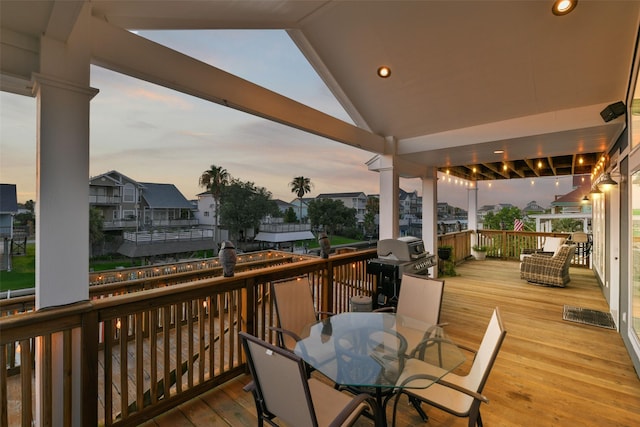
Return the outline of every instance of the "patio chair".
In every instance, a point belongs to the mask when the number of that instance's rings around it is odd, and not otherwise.
[[[440,323],[440,316],[444,287],[444,280],[434,279],[424,275],[415,275],[404,273],[402,276],[397,308],[391,307],[384,307],[375,311],[385,311],[394,310],[396,314],[401,315],[424,322],[433,326],[423,334],[417,335],[414,329],[403,328],[401,324],[396,325],[398,332],[407,340],[407,349],[411,352],[426,338],[432,336],[437,329],[436,326],[443,326]],[[410,402],[425,422],[427,417],[417,400],[410,398]]]
[[[297,342],[308,335],[310,326],[322,318],[328,318],[335,313],[316,311],[309,281],[307,275],[294,278],[281,281],[271,282],[271,294],[273,298],[278,322],[278,326],[269,328],[277,333],[277,340],[278,346],[289,351],[294,352]],[[334,352],[328,352],[325,356],[317,360],[320,365],[331,361],[336,358]],[[326,340],[331,334],[331,323],[327,321],[323,331],[327,330]],[[309,376],[314,369],[311,366],[307,364],[307,372]],[[300,351],[306,351],[303,346]]]
[[[329,317],[334,313],[316,311],[308,277],[303,276],[295,278],[271,283],[271,293],[274,299],[276,313],[278,321],[278,327],[270,328],[278,333],[278,345],[288,350],[293,351],[297,342],[306,335],[307,328],[322,317]]]
[[[576,250],[576,254],[583,256],[587,256],[591,253],[592,245],[592,237],[590,234],[583,232],[574,232],[571,236],[570,241],[577,245]]]
[[[533,284],[547,286],[564,287],[570,280],[569,269],[577,246],[573,245],[562,245],[556,254],[551,257],[538,254],[534,254],[524,258],[520,265],[520,277],[528,282]]]
[[[492,315],[479,348],[475,355],[472,365],[467,375],[458,375],[454,373],[449,373],[441,376],[441,368],[422,361],[418,358],[411,358],[406,360],[404,370],[398,381],[399,391],[394,402],[392,426],[395,426],[397,409],[397,405],[403,393],[410,397],[445,411],[459,417],[468,417],[468,427],[482,426],[480,411],[480,404],[489,402],[482,392],[506,334],[501,319],[499,310],[496,306]],[[406,388],[408,384],[413,387],[420,387],[421,380],[426,388]],[[465,347],[457,345],[469,351],[474,351]]]
[[[424,275],[416,275],[404,273],[402,277],[397,307],[383,307],[374,311],[395,311],[396,314],[406,316],[434,326],[442,326],[439,322],[444,288],[444,280],[434,279]],[[407,331],[403,331],[401,325],[398,325],[399,330],[406,338],[409,351],[413,350],[418,343],[422,341],[425,336],[431,334],[431,329],[426,334],[418,336],[413,336]]]
[[[251,391],[255,400],[259,426],[263,426],[265,421],[270,425],[277,426],[276,420],[290,426],[303,427],[342,426],[350,426],[362,415],[368,412],[373,418],[376,425],[382,425],[381,416],[372,398],[366,394],[351,395],[341,392],[314,378],[307,379],[305,366],[301,358],[290,352],[241,331],[240,335],[253,381],[246,389]]]

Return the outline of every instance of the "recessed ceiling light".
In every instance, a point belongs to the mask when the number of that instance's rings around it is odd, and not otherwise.
[[[391,72],[390,68],[386,66],[382,66],[378,68],[377,73],[379,77],[383,78],[387,78],[390,76]]]
[[[497,154],[503,154],[504,152],[504,150],[494,150],[494,152],[492,153]]]
[[[578,0],[556,0],[552,7],[552,13],[557,16],[562,16],[567,14],[571,12],[577,6]]]

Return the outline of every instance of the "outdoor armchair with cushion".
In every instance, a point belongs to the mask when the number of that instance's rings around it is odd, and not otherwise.
[[[570,265],[575,252],[575,245],[562,245],[556,254],[550,257],[545,255],[537,254],[533,254],[524,258],[520,265],[520,274],[521,278],[531,283],[548,286],[564,287],[570,281],[569,270]]]
[[[566,237],[546,237],[542,248],[535,249],[529,248],[523,248],[521,252],[521,261],[528,255],[534,254],[538,254],[542,255],[551,256],[555,255],[559,249],[566,241]]]

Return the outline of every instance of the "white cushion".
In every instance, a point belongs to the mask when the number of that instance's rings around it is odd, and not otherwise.
[[[565,241],[566,239],[563,237],[547,237],[543,246],[543,251],[546,252],[553,252],[554,256],[557,253],[561,246]]]

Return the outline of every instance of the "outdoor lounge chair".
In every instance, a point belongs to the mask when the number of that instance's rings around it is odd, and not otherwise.
[[[537,254],[533,254],[524,258],[520,265],[520,278],[526,280],[530,283],[547,286],[563,287],[570,281],[569,268],[575,252],[576,245],[562,245],[556,254],[550,257],[545,255]]]
[[[406,360],[404,369],[398,381],[399,391],[395,399],[393,411],[393,426],[395,426],[397,409],[397,405],[402,394],[407,394],[409,398],[423,402],[457,416],[469,418],[468,427],[482,426],[480,411],[480,403],[488,403],[488,399],[484,396],[482,392],[506,334],[501,319],[499,310],[496,306],[492,315],[479,348],[475,355],[471,368],[467,375],[461,376],[450,372],[440,378],[439,368],[423,361],[418,358],[410,358]],[[411,383],[419,387],[421,380],[427,388],[410,388]],[[471,349],[458,345],[460,347],[473,352]],[[429,383],[435,379],[435,383]]]
[[[240,335],[253,381],[244,388],[254,396],[258,418],[258,425],[263,426],[265,421],[272,426],[277,426],[275,419],[290,426],[303,427],[342,426],[351,426],[359,417],[367,412],[373,416],[376,425],[381,425],[381,416],[373,399],[367,394],[350,395],[339,391],[315,378],[307,379],[306,368],[301,358],[293,353],[264,341],[241,331]]]

